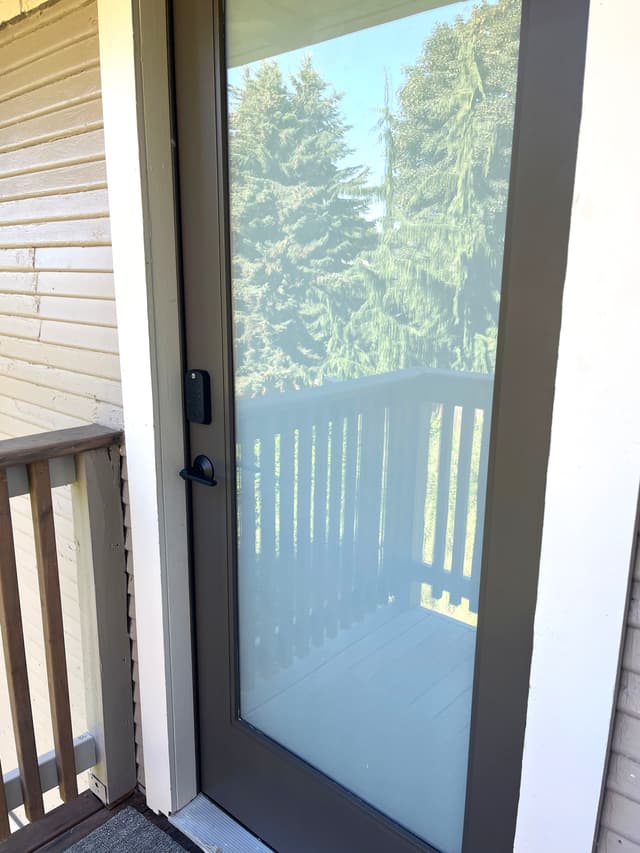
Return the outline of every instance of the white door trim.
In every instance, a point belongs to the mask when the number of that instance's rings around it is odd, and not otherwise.
[[[188,543],[185,488],[177,473],[184,463],[180,327],[165,3],[154,0],[97,0],[107,172],[112,234],[116,299],[132,528],[138,659],[146,792],[150,808],[169,814],[187,804],[197,793]]]
[[[595,841],[619,667],[619,654],[625,616],[640,475],[640,385],[636,377],[640,359],[640,278],[637,260],[637,200],[640,195],[640,178],[637,167],[638,111],[629,109],[640,87],[640,65],[637,54],[640,8],[636,0],[591,1],[583,103],[556,380],[529,698],[515,848],[518,853],[588,853]]]

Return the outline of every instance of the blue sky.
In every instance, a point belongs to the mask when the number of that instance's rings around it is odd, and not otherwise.
[[[393,95],[401,86],[404,80],[403,67],[413,64],[421,52],[422,44],[437,24],[450,22],[459,16],[467,18],[472,8],[479,4],[479,0],[465,0],[460,2],[434,9],[304,48],[282,54],[277,59],[285,77],[298,67],[302,58],[309,55],[323,78],[331,83],[335,90],[343,94],[342,105],[347,121],[352,127],[348,135],[348,143],[354,152],[350,162],[368,166],[371,171],[371,183],[380,182],[384,165],[383,149],[375,128],[384,99],[385,74],[389,77]],[[229,70],[229,83],[234,84],[240,82],[243,67]]]

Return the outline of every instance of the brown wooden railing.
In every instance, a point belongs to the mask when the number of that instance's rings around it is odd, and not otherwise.
[[[466,597],[470,611],[477,611],[485,489],[487,475],[492,376],[418,369],[239,401],[237,414],[238,512],[241,605],[245,616],[241,638],[244,648],[243,678],[248,682],[286,665],[382,605],[408,606],[416,603],[416,587],[429,583],[433,599],[446,591],[453,606]]]
[[[129,792],[135,785],[131,715],[126,706],[112,707],[108,695],[130,683],[129,654],[126,626],[126,598],[118,448],[122,433],[99,426],[88,426],[0,442],[0,625],[18,767],[0,778],[0,840],[10,835],[8,812],[23,804],[28,821],[36,821],[44,815],[43,792],[57,786],[63,803],[78,797],[77,773],[94,767],[90,786],[107,802]],[[18,581],[20,568],[16,558],[11,511],[11,497],[30,493],[54,751],[53,756],[38,756],[37,751]],[[78,543],[78,586],[82,604],[83,653],[89,731],[73,739],[58,559],[51,488],[71,483],[76,538]],[[118,743],[116,762],[110,762],[109,744],[130,738],[131,750]],[[105,685],[104,672],[113,675],[114,665],[107,662],[115,656],[117,677]]]

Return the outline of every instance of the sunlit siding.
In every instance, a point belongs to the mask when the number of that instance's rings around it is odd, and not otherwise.
[[[598,853],[640,853],[640,554],[636,553],[627,622],[617,703],[603,806]]]
[[[96,1],[60,0],[0,26],[0,439],[94,422],[117,427],[122,426],[122,409],[103,136]],[[31,682],[39,751],[48,750],[52,745],[30,511],[26,497],[12,501]],[[69,489],[60,489],[55,502],[74,728],[77,734],[85,729],[75,551]],[[0,759],[5,770],[16,765],[3,672],[0,676]],[[19,6],[18,13],[39,4],[26,1],[0,4],[0,24]]]
[[[0,0],[0,26],[43,5],[52,0]]]

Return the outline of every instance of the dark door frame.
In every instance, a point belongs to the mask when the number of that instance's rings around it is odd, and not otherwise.
[[[525,727],[554,386],[582,96],[589,0],[523,0],[519,71],[492,422],[467,797],[463,851],[500,853],[513,849]],[[304,851],[423,851],[430,848],[236,718],[235,532],[232,381],[230,287],[228,243],[225,68],[222,0],[172,0],[174,80],[187,366],[208,369],[212,376],[214,426],[189,425],[191,454],[204,453],[216,460],[219,488],[193,491],[191,519],[193,540],[201,777],[202,789],[281,853]]]

